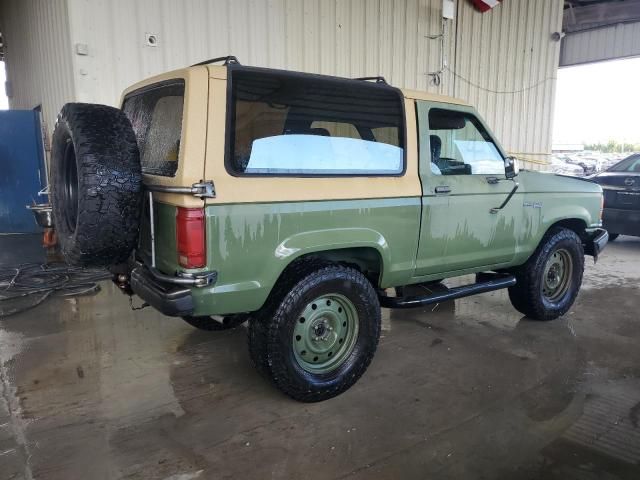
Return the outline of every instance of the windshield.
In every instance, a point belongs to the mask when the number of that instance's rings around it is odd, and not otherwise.
[[[640,173],[640,155],[632,155],[611,167],[608,171],[615,172],[636,172]]]

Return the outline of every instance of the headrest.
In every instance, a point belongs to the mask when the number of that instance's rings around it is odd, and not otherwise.
[[[331,136],[330,131],[324,128],[316,127],[318,128],[310,128],[309,130],[309,134],[323,136]]]
[[[331,136],[329,131],[324,128],[290,128],[284,133],[291,135],[295,134],[296,135],[306,135],[327,136]]]

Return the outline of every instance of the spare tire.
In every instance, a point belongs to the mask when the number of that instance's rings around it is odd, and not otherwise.
[[[136,138],[130,122],[121,110],[106,105],[70,103],[64,106],[59,115],[52,139],[51,170],[51,196],[54,224],[61,249],[67,263],[82,266],[107,266],[125,262],[136,245],[139,229],[142,195],[142,175]]]

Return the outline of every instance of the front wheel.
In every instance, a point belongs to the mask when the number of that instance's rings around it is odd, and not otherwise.
[[[380,335],[381,314],[377,295],[370,282],[357,270],[339,265],[328,264],[305,272],[293,281],[285,279],[286,288],[276,288],[266,307],[250,321],[249,344],[251,356],[258,369],[272,380],[281,391],[298,401],[313,402],[325,400],[340,394],[352,386],[366,370],[374,355]]]
[[[554,228],[547,233],[536,251],[524,266],[516,272],[517,284],[509,289],[509,296],[513,306],[519,311],[529,317],[536,320],[553,320],[565,314],[572,306],[576,298],[582,282],[584,267],[584,254],[581,240],[575,232],[565,228]]]

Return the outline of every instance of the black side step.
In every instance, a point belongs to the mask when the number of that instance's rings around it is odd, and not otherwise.
[[[380,305],[386,308],[412,308],[446,301],[473,295],[511,287],[516,284],[516,279],[513,275],[495,274],[483,274],[480,277],[487,280],[480,281],[473,284],[456,287],[451,288],[444,292],[438,292],[423,296],[401,297],[392,297],[383,295],[379,295]]]

